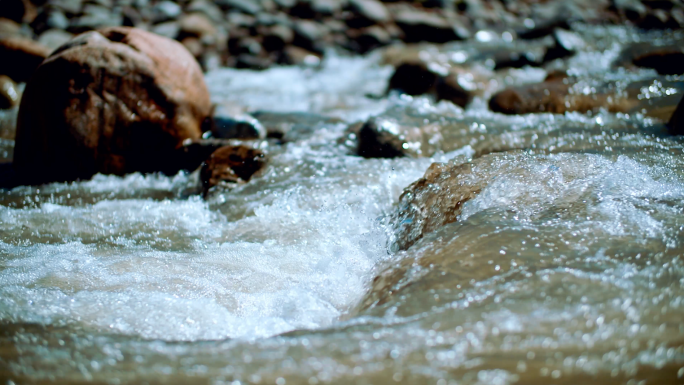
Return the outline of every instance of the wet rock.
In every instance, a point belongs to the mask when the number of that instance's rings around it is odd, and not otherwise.
[[[196,58],[200,57],[204,50],[203,46],[199,39],[192,37],[186,37],[180,41],[187,50]]]
[[[291,142],[309,138],[316,130],[322,126],[339,124],[343,122],[342,119],[304,112],[286,112],[288,113],[278,112],[258,111],[251,114],[254,117],[265,127],[268,138],[279,139],[284,142]]]
[[[274,1],[278,7],[285,9],[288,9],[294,7],[297,2],[297,0],[274,0]]]
[[[390,14],[384,5],[380,2],[376,0],[350,0],[349,7],[354,16],[347,21],[350,27],[355,28],[361,28],[370,26],[379,23],[384,23],[390,21]]]
[[[212,19],[213,22],[218,23],[222,22],[224,20],[223,13],[219,7],[211,1],[201,0],[194,0],[186,7],[185,11],[189,13],[201,13],[208,17]]]
[[[349,38],[353,40],[356,45],[353,49],[358,52],[365,53],[373,49],[389,44],[391,41],[391,37],[387,31],[381,27],[377,26],[373,26],[359,30],[355,30],[351,29],[347,31]]]
[[[0,0],[0,18],[4,18],[20,23],[23,21],[24,16],[26,9],[24,1],[20,0]]]
[[[437,101],[446,100],[451,102],[456,105],[463,107],[467,106],[471,101],[473,97],[472,93],[463,88],[459,82],[457,74],[451,74],[446,76],[438,78],[435,87],[435,93]]]
[[[641,1],[635,0],[612,0],[612,7],[624,18],[633,22],[637,22],[643,18],[647,13],[648,9]]]
[[[50,0],[50,5],[54,6],[64,12],[68,15],[75,15],[81,12],[82,2],[81,0]]]
[[[182,9],[177,3],[170,1],[166,0],[155,4],[152,9],[153,19],[152,21],[156,23],[177,19],[181,14]]]
[[[439,14],[420,11],[416,9],[403,9],[393,16],[397,25],[404,33],[406,42],[411,43],[426,41],[426,42],[443,43],[455,40],[461,40],[465,37],[461,31],[456,26],[454,20],[449,21]]]
[[[342,2],[337,0],[299,0],[290,9],[288,13],[293,16],[304,19],[319,19],[322,17],[331,16],[341,10],[342,6]]]
[[[74,33],[79,33],[100,28],[120,26],[123,24],[123,16],[118,12],[103,6],[92,4],[85,4],[82,16],[72,19],[69,26],[68,31]]]
[[[675,27],[675,28],[679,27],[675,20],[671,20],[669,12],[661,9],[657,9],[649,11],[638,24],[639,27],[645,29],[665,29]]]
[[[543,62],[546,63],[558,59],[563,59],[571,56],[580,50],[585,47],[585,43],[580,36],[573,32],[566,31],[561,29],[556,29],[553,34],[553,38],[554,44],[548,48],[543,58]]]
[[[395,231],[391,240],[391,248],[398,250],[406,250],[418,240],[443,226],[457,221],[466,203],[477,196],[490,184],[502,177],[511,179],[513,175],[528,176],[529,172],[526,160],[531,156],[521,151],[512,151],[483,155],[466,164],[434,163],[430,166],[423,177],[406,188],[399,199],[397,210],[391,217],[391,223]]]
[[[170,21],[168,22],[160,23],[152,27],[151,32],[158,35],[171,39],[176,39],[180,32],[180,24],[176,21]]]
[[[570,29],[567,18],[556,18],[534,22],[533,27],[529,29],[521,31],[518,31],[518,37],[522,39],[528,40],[537,39],[550,35],[557,29]]]
[[[213,49],[206,49],[198,59],[202,68],[206,72],[216,70],[220,68],[222,64],[222,60],[221,55],[217,50]]]
[[[18,173],[29,184],[53,181],[66,181],[89,178],[96,173],[124,174],[131,172],[157,172],[174,173],[179,170],[173,161],[175,151],[185,140],[200,139],[202,121],[209,115],[211,106],[207,89],[199,65],[180,43],[138,29],[119,27],[84,33],[58,49],[38,68],[25,90],[19,113],[14,163]]]
[[[191,13],[183,16],[179,21],[179,25],[182,32],[188,35],[200,37],[206,35],[213,35],[217,34],[217,29],[211,19],[202,13]]]
[[[368,158],[384,158],[407,157],[417,158],[433,156],[439,152],[450,152],[461,148],[469,143],[474,144],[469,138],[472,127],[472,122],[467,122],[453,114],[458,110],[445,104],[436,109],[428,112],[415,105],[397,105],[376,116],[370,118],[364,122],[350,125],[347,130],[347,135],[341,139],[340,143],[354,149],[358,155]]]
[[[406,62],[397,67],[389,82],[389,89],[399,90],[410,95],[416,95],[431,94],[438,100],[448,100],[459,106],[464,107],[472,100],[472,93],[464,89],[458,82],[458,74],[454,72],[439,73],[432,70],[428,64],[420,62]]]
[[[678,104],[676,109],[669,121],[668,126],[669,130],[672,135],[684,135],[684,97]]]
[[[269,68],[273,63],[272,58],[265,56],[259,56],[248,54],[239,54],[236,61],[235,67],[241,69],[246,69],[263,70]]]
[[[301,20],[296,22],[294,26],[295,36],[293,42],[294,45],[313,52],[322,53],[323,51],[323,45],[322,43],[324,38],[328,33],[327,28],[322,24],[307,20]]]
[[[541,57],[530,52],[502,52],[494,56],[495,62],[496,63],[494,69],[499,70],[510,68],[521,68],[527,66],[539,67],[542,63]]]
[[[122,18],[122,26],[135,27],[142,27],[145,19],[140,11],[132,7],[128,6],[124,6],[121,10]]]
[[[361,126],[356,135],[358,144],[357,154],[366,158],[391,158],[407,156],[415,157],[419,157],[423,155],[423,149],[421,145],[429,142],[431,136],[439,136],[439,126],[418,127],[413,126],[404,126],[391,119],[381,118],[371,118]]]
[[[43,45],[30,39],[19,36],[0,36],[0,74],[5,74],[17,82],[24,82],[28,81],[34,71],[49,54],[50,49]]]
[[[255,26],[256,21],[255,17],[241,13],[237,12],[228,12],[227,19],[231,27],[241,27],[250,28]]]
[[[19,103],[20,98],[20,94],[16,84],[9,77],[4,75],[0,75],[0,109],[7,109],[13,107]]]
[[[55,7],[47,7],[41,12],[31,24],[31,26],[36,33],[39,34],[49,29],[53,29],[66,30],[69,26],[69,20],[61,10]]]
[[[255,15],[259,13],[262,9],[260,3],[255,1],[249,0],[219,0],[215,1],[217,5],[224,9],[228,9],[237,10],[248,14]]]
[[[345,2],[338,0],[312,0],[311,3],[311,8],[318,17],[332,16],[340,12]]]
[[[639,55],[633,59],[633,64],[640,67],[655,69],[660,75],[669,75],[684,74],[684,49],[680,47],[672,47],[669,49],[659,49],[643,54]]]
[[[266,136],[266,130],[258,120],[252,116],[243,112],[237,112],[223,105],[217,105],[214,108],[210,125],[210,130],[214,138],[229,139],[264,139]]]
[[[399,90],[410,95],[421,95],[430,92],[434,87],[438,79],[438,75],[428,69],[426,65],[422,63],[413,63],[410,62],[401,64],[397,67],[389,82],[389,89],[394,89]]]
[[[266,159],[263,151],[243,145],[238,145],[234,146],[225,146],[218,149],[201,165],[200,177],[205,195],[213,187],[218,185],[235,184],[243,183],[249,181],[252,176],[266,164]]]
[[[73,38],[74,35],[68,32],[58,29],[51,29],[44,32],[39,36],[38,41],[41,44],[49,48],[50,51],[53,51]]]
[[[496,94],[490,99],[489,106],[492,111],[507,114],[547,113],[584,112],[605,108],[611,112],[626,112],[633,106],[633,102],[627,99],[621,98],[616,95],[604,94],[586,94],[575,89],[561,78],[549,81],[525,86],[508,88]]]
[[[292,42],[294,38],[294,33],[290,27],[283,25],[276,25],[271,27],[265,35],[263,41],[263,48],[270,52],[277,51],[282,51],[284,47]]]
[[[473,177],[477,174],[479,164],[486,165],[492,155],[485,155],[470,163],[454,166],[441,163],[433,163],[428,169],[423,177],[405,189],[399,200],[398,209],[392,220],[396,233],[393,240],[393,247],[400,250],[406,250],[425,235],[446,224],[455,222],[460,214],[463,204],[478,195],[484,186],[480,178]]]

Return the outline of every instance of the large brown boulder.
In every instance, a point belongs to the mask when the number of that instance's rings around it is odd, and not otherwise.
[[[202,122],[210,114],[211,104],[201,69],[190,53],[178,42],[138,29],[123,27],[114,27],[82,34],[56,50],[36,71],[26,88],[20,105],[14,161],[15,168],[25,183],[39,183],[90,178],[94,173],[123,174],[133,172],[178,172],[179,165],[173,159],[183,141],[200,139]]]

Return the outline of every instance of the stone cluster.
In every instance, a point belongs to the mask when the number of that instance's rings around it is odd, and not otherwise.
[[[478,30],[508,31],[522,39],[532,39],[548,35],[557,27],[566,27],[574,21],[609,24],[626,23],[649,29],[676,29],[684,26],[684,7],[680,1],[624,0],[577,1],[429,0],[416,1],[376,0],[140,0],[1,0],[0,13],[0,73],[9,74],[1,68],[18,62],[2,50],[18,46],[38,59],[63,44],[76,34],[101,28],[122,26],[137,27],[181,42],[198,60],[205,70],[220,66],[261,69],[277,64],[315,64],[326,50],[332,48],[361,54],[396,42],[426,42],[441,43],[472,38]],[[30,72],[37,64],[20,66],[12,70]],[[5,41],[10,36],[23,41]],[[39,42],[38,48],[29,41]]]

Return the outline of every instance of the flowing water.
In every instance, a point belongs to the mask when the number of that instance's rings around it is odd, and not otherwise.
[[[583,51],[570,59],[552,63],[549,68],[568,66],[589,94],[602,87],[634,96],[642,106],[632,113],[501,115],[487,111],[487,96],[504,85],[541,81],[547,71],[531,67],[494,73],[486,60],[472,53],[511,43],[503,39],[448,46],[426,53],[471,60],[474,71],[487,80],[476,85],[481,95],[465,110],[446,102],[384,94],[391,68],[382,65],[379,53],[359,59],[330,56],[317,68],[275,68],[261,73],[223,69],[206,75],[214,102],[239,104],[251,110],[313,113],[342,119],[300,124],[304,129],[287,141],[265,143],[270,165],[247,184],[210,194],[206,201],[197,193],[198,174],[98,176],[89,181],[0,190],[0,378],[8,384],[57,382],[142,383],[317,384],[321,383],[526,384],[684,383],[684,140],[667,135],[663,122],[648,111],[676,104],[684,89],[683,78],[644,69],[616,69],[611,65],[628,43],[644,41],[656,44],[683,41],[677,34],[644,35],[626,28],[580,28]],[[479,193],[463,204],[457,221],[422,235],[403,229],[414,225],[399,210],[408,198],[400,197],[404,188],[423,176],[434,161],[454,170],[471,161],[462,185]],[[346,125],[374,115],[437,128],[432,158],[365,159],[355,155]],[[12,157],[12,136],[3,131],[0,154],[4,161]],[[440,203],[418,195],[414,207]],[[7,112],[0,119],[5,128],[13,120]],[[305,115],[282,115],[285,120]]]

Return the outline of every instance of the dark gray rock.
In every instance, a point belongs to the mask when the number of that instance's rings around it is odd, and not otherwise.
[[[412,43],[426,41],[426,42],[443,43],[456,40],[461,40],[465,37],[453,20],[449,21],[440,14],[421,11],[414,9],[403,9],[393,16],[395,21],[404,33],[406,42]]]
[[[121,26],[123,23],[123,18],[122,14],[99,5],[87,4],[84,7],[83,15],[77,18],[71,20],[71,22],[68,31],[74,33],[79,33],[91,30],[108,27]]]
[[[664,47],[660,48],[657,48],[649,52],[641,54],[633,59],[633,64],[640,67],[655,69],[660,75],[671,75],[684,74],[684,47]]]
[[[236,114],[221,105],[217,105],[214,109],[213,115],[211,121],[211,133],[214,138],[227,139],[264,139],[266,136],[266,130],[260,122],[252,116],[246,113]]]
[[[61,10],[67,14],[75,15],[81,12],[82,4],[82,0],[49,0],[49,4]]]
[[[70,40],[74,35],[68,32],[64,31],[60,29],[51,29],[44,32],[39,36],[38,41],[41,45],[42,44],[50,49],[50,51],[53,51]]]
[[[162,1],[154,5],[152,9],[153,21],[154,23],[158,23],[177,19],[180,15],[182,10],[180,6],[176,3],[171,1],[165,0],[167,1]]]
[[[208,17],[212,19],[213,22],[219,23],[224,21],[224,17],[223,13],[219,7],[213,2],[205,0],[194,0],[186,7],[185,11],[190,13],[193,12],[197,12],[202,13]]]
[[[308,138],[318,129],[322,126],[342,123],[341,119],[303,112],[292,112],[286,113],[262,111],[258,111],[251,114],[265,127],[268,138],[279,139],[284,142],[290,142]]]
[[[262,11],[263,9],[260,2],[249,0],[215,0],[216,4],[222,8],[228,10],[237,10],[248,14],[255,15]]]
[[[390,21],[390,13],[382,3],[376,0],[350,0],[349,5],[350,10],[357,16],[347,22],[353,27],[358,28],[366,27],[378,23],[384,23]]]
[[[289,27],[284,25],[276,25],[269,28],[263,39],[263,47],[268,51],[282,51],[286,45],[290,44],[294,39],[294,34],[293,30]]]
[[[295,45],[310,51],[323,53],[323,40],[328,33],[328,29],[323,25],[314,21],[304,20],[300,20],[295,23],[294,28],[295,35],[293,43]]]
[[[166,22],[160,23],[152,27],[150,31],[158,35],[170,38],[171,39],[175,39],[179,35],[180,29],[180,24],[176,21],[170,21]]]

